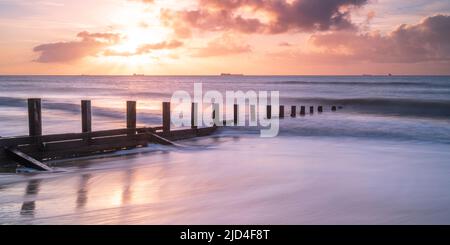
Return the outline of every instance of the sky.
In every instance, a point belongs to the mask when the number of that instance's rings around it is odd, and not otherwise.
[[[88,0],[0,0],[0,74],[101,75],[127,75],[135,73],[150,75],[214,75],[222,73],[240,73],[248,75],[354,75],[367,74],[382,75],[390,73],[397,75],[450,75],[450,0]]]

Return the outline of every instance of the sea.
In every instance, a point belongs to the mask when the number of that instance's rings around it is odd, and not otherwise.
[[[127,100],[137,100],[138,126],[161,126],[161,102],[169,100],[175,91],[181,90],[193,93],[194,83],[201,83],[204,91],[279,91],[280,103],[286,107],[286,118],[280,121],[278,137],[260,137],[260,131],[252,127],[223,127],[211,136],[179,141],[180,147],[151,144],[146,147],[121,151],[105,155],[50,162],[59,171],[19,173],[9,168],[0,168],[0,224],[450,224],[450,77],[446,76],[0,76],[0,137],[7,137],[28,134],[27,98],[42,98],[43,134],[52,134],[81,132],[80,100],[92,100],[93,130],[125,128],[125,109]],[[325,112],[290,118],[290,105],[323,106]],[[331,111],[332,105],[341,107],[336,112]]]

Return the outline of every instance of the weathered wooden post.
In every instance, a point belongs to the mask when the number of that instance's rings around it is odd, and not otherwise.
[[[254,105],[250,105],[250,122],[256,122],[256,106]]]
[[[336,111],[336,106],[332,106],[331,110],[334,111]]]
[[[313,114],[314,112],[314,107],[312,106],[310,106],[309,110],[310,114]]]
[[[42,134],[42,127],[41,106],[41,99],[37,98],[29,98],[28,101],[28,111],[29,131],[29,135],[32,136],[41,136]]]
[[[267,119],[271,119],[272,114],[271,111],[271,105],[267,105],[266,113],[266,117]]]
[[[234,104],[233,109],[233,117],[234,125],[237,126],[238,124],[238,114],[239,110],[238,112],[239,109],[238,104]]]
[[[92,130],[92,120],[91,105],[91,101],[89,100],[82,100],[81,103],[81,109],[82,127],[82,132],[84,133],[93,131]]]
[[[127,101],[127,115],[126,113],[127,121],[127,129],[135,129],[136,127],[136,101]],[[135,134],[135,130],[133,131],[129,130],[128,134]]]
[[[212,106],[212,112],[213,126],[217,126],[221,125],[219,121],[220,120],[220,116],[219,112],[220,114],[219,104],[217,103],[213,103]]]
[[[170,132],[170,126],[171,122],[170,113],[170,102],[163,102],[162,107],[163,105],[162,111],[163,109],[163,132]]]
[[[306,107],[305,106],[301,106],[300,111],[300,115],[304,116],[306,114],[305,109],[306,111]]]
[[[318,106],[318,109],[317,109],[319,113],[322,113],[323,111],[323,107],[322,106]]]
[[[291,117],[296,117],[296,106],[291,106]]]
[[[279,114],[279,118],[284,118],[284,105],[280,105]]]
[[[191,106],[191,128],[194,129],[198,128],[198,120],[197,116],[198,112],[198,104],[196,103],[192,103]]]

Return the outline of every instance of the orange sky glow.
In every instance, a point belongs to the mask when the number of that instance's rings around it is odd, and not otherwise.
[[[127,75],[135,73],[150,75],[215,75],[223,72],[253,75],[315,75],[414,74],[435,75],[450,74],[450,2],[446,0],[346,0],[325,1],[311,0],[97,0],[93,1],[57,0],[32,1],[18,0],[1,0],[0,5],[0,74],[111,75]]]

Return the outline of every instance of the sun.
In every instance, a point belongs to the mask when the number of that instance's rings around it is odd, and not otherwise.
[[[161,43],[168,40],[173,31],[162,24],[159,15],[159,9],[142,8],[142,6],[138,4],[128,4],[117,10],[111,15],[113,29],[110,31],[120,34],[121,38],[119,42],[108,47],[101,60],[105,60],[124,63],[148,63],[151,58],[163,58],[162,56],[169,53],[157,50],[149,52],[139,52],[139,48],[145,45]]]

